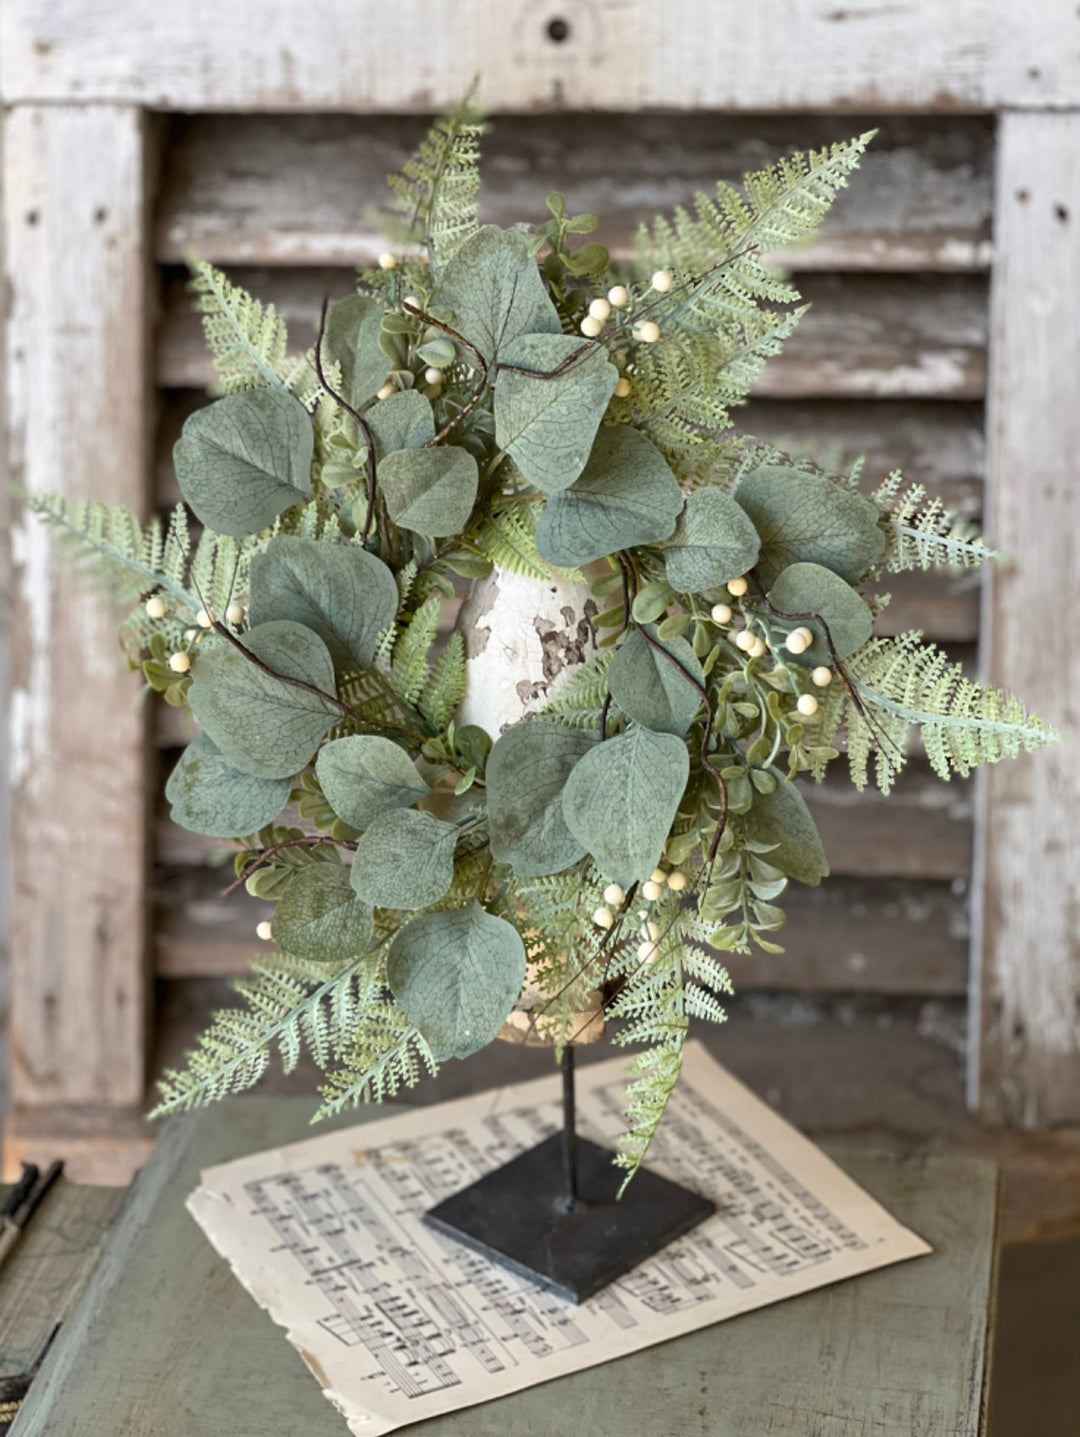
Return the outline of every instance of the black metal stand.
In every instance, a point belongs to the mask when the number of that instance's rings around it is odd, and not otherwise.
[[[620,1200],[615,1198],[623,1176],[613,1164],[611,1153],[577,1135],[573,1046],[566,1046],[563,1057],[563,1126],[560,1132],[438,1204],[425,1215],[424,1222],[573,1302],[582,1302],[712,1214],[716,1208],[711,1201],[645,1169],[639,1171]]]

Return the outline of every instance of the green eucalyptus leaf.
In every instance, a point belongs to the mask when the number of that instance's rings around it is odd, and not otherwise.
[[[372,820],[358,844],[352,867],[353,886],[365,902],[380,907],[409,910],[425,907],[444,897],[453,882],[453,861],[458,832],[457,827],[427,813],[398,807],[382,813]]]
[[[264,778],[278,779],[294,775],[308,763],[322,738],[341,717],[334,696],[334,669],[329,651],[317,634],[297,623],[279,620],[251,629],[243,636],[244,647],[274,673],[267,673],[233,645],[219,639],[199,655],[188,695],[194,716],[227,759],[247,773]],[[289,684],[275,675],[304,682],[321,693]]]
[[[558,873],[585,856],[586,849],[567,827],[562,810],[562,791],[577,761],[595,745],[592,736],[543,719],[510,727],[496,742],[488,759],[486,776],[491,852],[496,861],[511,865],[519,876],[535,877]]]
[[[170,774],[165,790],[173,821],[190,831],[208,836],[224,838],[255,833],[276,818],[288,802],[290,785],[287,778],[275,779],[256,777],[231,764],[205,733],[199,733],[187,747]]]
[[[563,791],[563,809],[568,828],[593,856],[604,875],[624,887],[647,878],[658,864],[689,775],[689,759],[685,743],[678,737],[635,726],[625,733],[598,744],[577,762]]]
[[[489,364],[494,364],[525,334],[560,334],[561,325],[534,258],[529,255],[529,237],[522,232],[484,225],[465,242],[444,269],[436,294],[436,302],[454,312],[461,335],[479,350]]]
[[[354,828],[362,831],[377,817],[387,811],[410,806],[428,793],[428,786],[407,753],[391,740],[380,735],[350,735],[330,742],[319,751],[315,771],[322,791],[335,813]]]
[[[782,614],[802,615],[808,613],[818,614],[826,625],[838,658],[843,659],[858,650],[872,636],[873,616],[869,607],[855,590],[832,570],[813,563],[797,563],[783,570],[775,581],[768,595],[770,603]],[[799,622],[809,628],[815,635],[814,643],[800,655],[791,655],[791,661],[810,667],[831,664],[833,660],[822,623],[800,618]]]
[[[769,863],[791,878],[811,886],[817,886],[828,874],[829,868],[819,833],[802,795],[792,782],[784,780],[778,782],[773,792],[754,794],[752,805],[742,818],[743,831],[747,838],[761,845],[777,845],[769,850]]]
[[[425,364],[440,368],[444,368],[454,363],[457,356],[457,347],[452,339],[444,335],[440,335],[434,339],[420,345],[416,351],[418,357],[423,360]]]
[[[665,580],[653,580],[642,586],[634,597],[631,610],[633,618],[640,623],[653,623],[662,617],[675,596],[672,586]]]
[[[178,483],[184,498],[202,524],[221,535],[247,536],[267,528],[280,513],[309,499],[314,439],[310,416],[296,398],[281,389],[265,388],[228,395],[189,416],[173,452]]]
[[[370,296],[354,294],[331,305],[328,311],[323,344],[323,360],[340,364],[344,382],[343,396],[353,408],[358,408],[375,394],[386,378],[391,363],[379,344],[384,315],[383,306]]]
[[[381,458],[396,451],[421,448],[435,438],[436,431],[433,411],[429,400],[418,390],[407,390],[387,397],[371,407],[364,415],[374,438],[377,458]]]
[[[328,647],[339,674],[371,667],[379,638],[394,622],[400,595],[392,572],[383,561],[356,544],[331,544],[296,535],[278,535],[251,562],[250,617],[253,625],[286,618],[315,631]]]
[[[756,570],[768,589],[782,570],[790,565],[804,561],[823,565],[850,583],[856,583],[874,566],[884,551],[885,537],[878,525],[879,511],[873,503],[825,476],[778,465],[762,465],[740,481],[734,497],[754,523],[762,543]]]
[[[274,913],[272,928],[273,939],[283,951],[300,958],[323,963],[338,963],[354,957],[365,949],[374,931],[373,910],[359,899],[351,884],[349,870],[338,862],[319,862],[302,869],[290,882]]]
[[[608,685],[613,699],[632,721],[656,732],[684,736],[703,702],[696,684],[704,688],[704,674],[690,644],[683,638],[661,640],[653,627],[647,626],[647,635],[636,628],[630,631],[614,655],[608,671]]]
[[[756,564],[760,547],[758,533],[746,512],[732,496],[719,489],[707,488],[694,491],[688,497],[672,538],[664,553],[669,582],[681,593],[697,593],[716,587],[744,574]]]
[[[398,526],[429,537],[446,537],[458,533],[465,525],[472,511],[478,488],[478,467],[472,454],[457,445],[424,449],[405,449],[389,454],[379,466],[378,479],[391,517]]]
[[[671,536],[684,499],[676,479],[660,452],[646,437],[628,426],[607,426],[599,432],[586,468],[572,488],[551,495],[535,529],[537,548],[543,558],[559,567],[576,567],[628,547],[656,542]]]
[[[537,374],[505,370],[497,378],[494,406],[497,445],[509,453],[529,483],[547,491],[564,490],[578,478],[588,461],[596,433],[619,378],[603,347],[574,336],[558,334],[529,334],[507,351],[513,363]],[[543,378],[571,359],[564,370],[550,378]]]
[[[487,912],[474,900],[462,908],[416,917],[399,931],[389,949],[386,978],[398,1004],[423,1035],[437,1060],[467,1056],[494,1041],[520,992],[525,979],[526,957],[523,941],[511,923]]]

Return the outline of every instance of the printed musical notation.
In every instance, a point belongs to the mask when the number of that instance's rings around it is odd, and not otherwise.
[[[696,1045],[689,1045],[684,1074],[649,1156],[649,1165],[716,1200],[716,1215],[578,1308],[421,1223],[427,1208],[554,1132],[560,1118],[556,1078],[350,1128],[212,1169],[188,1202],[192,1212],[238,1276],[289,1333],[356,1434],[373,1434],[538,1383],[821,1285],[930,1250],[897,1223],[817,1150],[732,1079]],[[611,1145],[623,1127],[624,1067],[618,1060],[579,1071],[579,1107],[585,1136]]]

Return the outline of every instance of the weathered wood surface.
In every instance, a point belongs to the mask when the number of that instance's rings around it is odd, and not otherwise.
[[[150,1154],[157,1132],[145,1119],[143,1101],[139,1105],[124,1108],[77,1105],[13,1109],[8,1115],[4,1137],[4,1175],[9,1181],[17,1177],[21,1161],[33,1162],[44,1168],[60,1153],[64,1155],[66,1176],[79,1183],[110,1186],[127,1184]]]
[[[696,0],[604,0],[538,7],[533,0],[472,0],[447,19],[426,0],[400,0],[392,5],[324,0],[317,23],[286,0],[194,0],[180,9],[144,0],[105,0],[89,9],[79,0],[6,0],[0,27],[4,101],[117,101],[173,110],[429,111],[455,101],[478,73],[484,77],[486,101],[497,109],[617,108],[769,110],[979,110],[1076,105],[1080,99],[1075,7],[1070,0],[1045,0],[1037,7],[1018,7],[1013,0],[915,0],[873,7],[837,5],[834,0],[758,0],[753,6],[703,6]]]
[[[828,116],[803,117],[699,115],[689,127],[685,117],[643,113],[499,117],[484,142],[481,219],[506,226],[546,216],[545,195],[562,190],[571,212],[591,211],[600,219],[595,235],[618,259],[630,255],[638,223],[688,200],[697,189],[711,192],[717,180],[738,184],[745,173],[795,149],[818,149],[876,127],[878,131],[850,188],[839,197],[814,244],[783,257],[795,270],[982,270],[990,263],[992,128],[987,118]],[[161,263],[182,263],[190,252],[219,265],[352,265],[371,262],[388,244],[371,209],[386,202],[385,175],[396,172],[424,134],[424,119],[398,116],[178,116],[172,123],[154,222],[154,253]]]
[[[785,954],[724,955],[737,991],[764,990],[865,992],[961,996],[965,990],[968,929],[964,884],[930,880],[850,879],[837,877],[813,891],[794,884],[783,899],[789,922],[782,936]],[[159,872],[152,891],[155,907],[155,971],[165,979],[246,974],[250,959],[265,949],[254,930],[259,922],[272,916],[272,906],[239,891],[226,899],[221,894],[231,878],[231,869],[190,868]]]
[[[1080,1121],[1080,847],[1076,817],[1080,788],[1076,751],[1080,661],[1070,620],[1080,598],[1080,508],[1076,473],[1080,439],[1077,378],[1080,366],[1080,156],[1076,116],[1005,116],[1000,121],[997,228],[1001,258],[994,275],[987,514],[991,533],[1016,564],[993,575],[986,593],[984,659],[990,680],[1010,687],[1065,735],[1063,745],[1004,765],[982,776],[983,828],[977,873],[983,903],[972,963],[978,982],[971,1011],[978,1059],[972,1070],[974,1100],[987,1117],[1038,1127]],[[1032,640],[1031,615],[1038,615],[1036,643]]]
[[[123,1197],[123,1189],[82,1185],[63,1179],[48,1194],[3,1267],[0,1277],[0,1377],[21,1376],[31,1371],[57,1325],[67,1317],[86,1284]],[[11,1189],[4,1187],[0,1189],[0,1201]]]
[[[69,569],[42,525],[22,521],[14,534],[16,596],[12,638],[12,742],[14,909],[12,1092],[17,1104],[136,1102],[142,1094],[144,1058],[144,718],[134,703],[137,685],[115,656],[114,616]],[[32,490],[54,489],[144,507],[147,463],[144,310],[145,285],[143,116],[135,109],[95,104],[81,108],[23,107],[7,115],[4,127],[6,338],[8,393],[6,468],[11,483]]]
[[[804,300],[813,306],[779,354],[770,360],[754,392],[772,398],[979,399],[985,391],[986,287],[983,277],[971,275],[807,275],[799,283]],[[353,291],[355,281],[351,270],[317,267],[277,269],[233,267],[229,276],[265,302],[273,303],[289,325],[291,349],[299,351],[312,345],[323,296],[338,297]],[[166,271],[156,362],[156,379],[163,388],[205,388],[215,378],[198,315],[193,312],[182,271]]]
[[[556,1427],[606,1434],[657,1430],[759,1437],[764,1400],[772,1433],[838,1437],[862,1430],[895,1437],[968,1437],[981,1432],[996,1235],[996,1174],[988,1164],[957,1158],[901,1159],[846,1150],[836,1158],[901,1220],[926,1236],[936,1249],[931,1256],[772,1307],[610,1364],[424,1424],[418,1433],[548,1434]],[[249,1099],[169,1125],[114,1230],[86,1298],[68,1325],[24,1408],[19,1437],[62,1431],[66,1437],[226,1430],[234,1437],[262,1437],[283,1427],[331,1437],[343,1426],[296,1354],[288,1351],[283,1336],[236,1281],[182,1207],[202,1168],[231,1156],[304,1136],[309,1106],[302,1101]]]

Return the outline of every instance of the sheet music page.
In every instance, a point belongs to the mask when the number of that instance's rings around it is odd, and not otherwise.
[[[368,1437],[579,1370],[797,1294],[931,1251],[817,1149],[728,1074],[697,1042],[686,1047],[683,1075],[648,1156],[648,1166],[715,1199],[718,1213],[580,1307],[555,1296],[421,1225],[421,1215],[435,1203],[554,1132],[561,1121],[559,1074],[440,1105],[425,1107],[207,1169],[187,1207],[246,1288],[283,1328],[353,1432]],[[610,1146],[622,1130],[625,1058],[578,1068],[580,1131]]]

